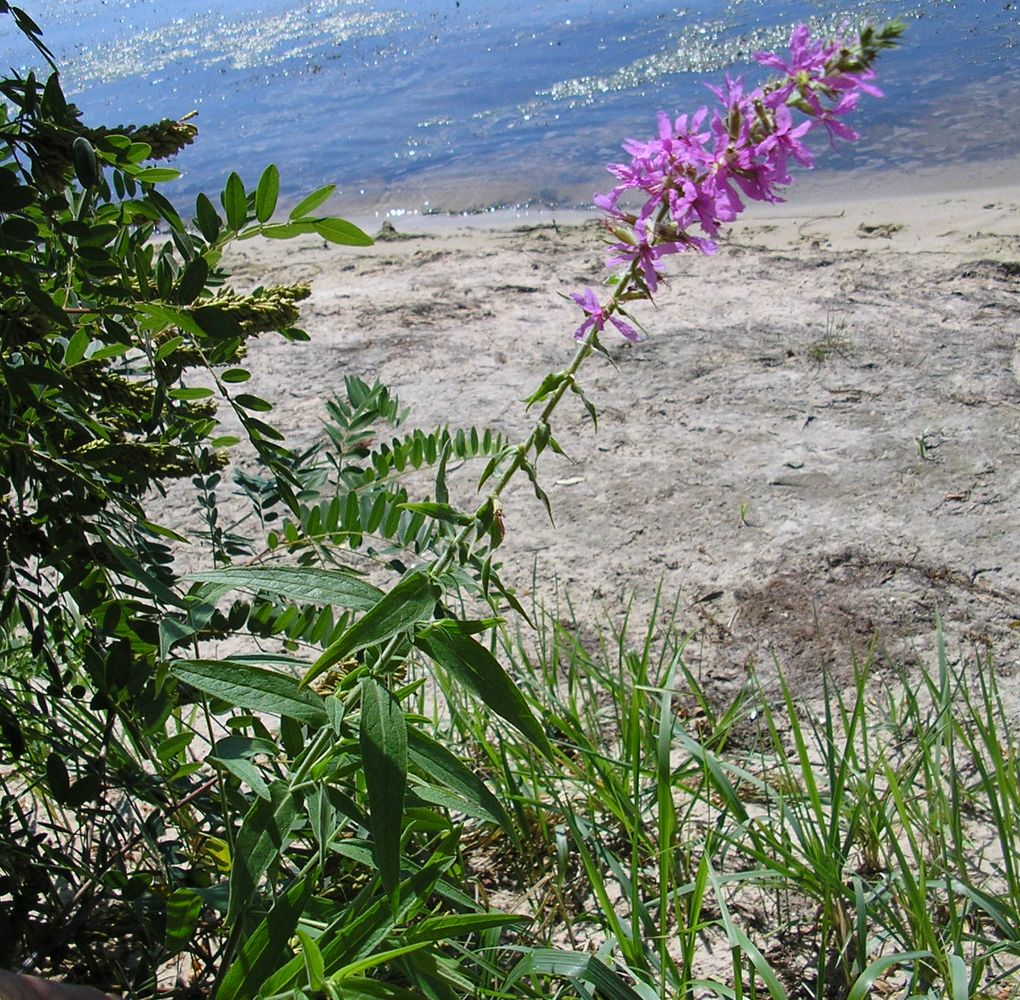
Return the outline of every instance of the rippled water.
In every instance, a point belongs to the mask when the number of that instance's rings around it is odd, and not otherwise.
[[[1000,0],[823,3],[806,0],[693,0],[687,3],[563,0],[490,3],[479,0],[274,0],[23,0],[62,66],[65,88],[92,121],[113,124],[199,112],[200,140],[174,164],[186,172],[172,196],[217,189],[232,168],[254,184],[259,166],[276,161],[294,195],[334,181],[349,214],[462,209],[503,204],[581,204],[608,184],[601,165],[615,157],[621,139],[653,132],[655,111],[693,108],[708,98],[701,81],[727,71],[754,74],[749,53],[782,45],[794,24],[806,18],[821,28],[898,16],[910,22],[904,50],[886,55],[881,68],[886,101],[869,101],[856,122],[865,138],[853,151],[823,157],[825,171],[863,167],[909,175],[924,167],[952,165],[999,177],[1020,161],[1020,3]],[[20,66],[32,56],[4,18],[0,55],[6,65]]]

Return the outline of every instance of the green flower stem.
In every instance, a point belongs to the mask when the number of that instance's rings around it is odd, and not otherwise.
[[[551,393],[529,437],[514,450],[514,457],[476,512],[471,523],[464,526],[429,571],[436,578],[448,568],[460,547],[465,544],[534,450],[537,454],[540,435],[548,434],[549,419],[567,391],[574,383],[575,374],[593,350],[599,330],[593,326],[579,345],[571,364],[561,375],[561,381]],[[883,29],[876,40],[870,35],[853,49],[843,50],[833,62],[832,69],[836,73],[845,66],[870,65],[879,49],[893,46],[903,27],[894,22]],[[606,317],[619,310],[622,302],[635,297],[651,299],[650,291],[638,280],[639,264],[635,260],[620,278],[609,299],[602,308]],[[752,124],[751,129],[757,140],[775,131],[775,114],[760,106],[758,110],[759,119]],[[668,223],[669,205],[664,196],[656,216],[653,231],[659,231]],[[786,100],[788,104],[795,107],[804,102],[803,85]],[[782,84],[778,82],[765,86],[766,94]],[[804,111],[809,114],[813,113],[809,106]]]
[[[514,449],[514,457],[476,511],[471,522],[462,528],[429,570],[431,576],[438,577],[448,568],[455,554],[477,529],[479,523],[486,513],[496,502],[525,463],[535,447],[540,435],[547,431],[550,419],[565,394],[575,383],[575,376],[587,358],[592,354],[598,330],[592,328],[580,343],[570,364],[561,374],[561,381],[551,393],[529,436]],[[618,282],[604,308],[607,315],[616,311],[631,287],[637,271],[637,265],[633,264]]]

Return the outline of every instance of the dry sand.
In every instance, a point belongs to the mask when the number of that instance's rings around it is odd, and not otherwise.
[[[544,455],[539,468],[555,510],[553,527],[523,481],[506,495],[505,575],[527,597],[536,560],[543,600],[565,588],[582,622],[619,612],[632,596],[647,608],[660,581],[666,601],[679,600],[681,625],[698,629],[697,652],[705,678],[725,688],[740,681],[749,661],[768,664],[775,653],[798,684],[815,686],[825,666],[846,677],[852,653],[877,640],[882,653],[903,660],[933,657],[936,610],[957,653],[993,649],[1004,675],[1017,673],[1020,566],[1016,541],[1020,480],[1020,190],[1019,186],[877,200],[807,202],[760,208],[732,229],[716,258],[670,258],[670,279],[653,306],[635,308],[647,335],[637,346],[606,335],[616,366],[596,357],[580,377],[601,415],[597,434],[580,406],[567,400],[555,418],[554,430],[573,462]],[[243,244],[231,261],[237,285],[308,280],[314,289],[302,319],[312,343],[296,346],[268,339],[252,348],[253,390],[277,402],[276,423],[298,442],[320,434],[323,399],[342,388],[345,373],[386,382],[412,407],[415,426],[486,424],[519,437],[531,427],[521,399],[570,359],[579,312],[563,294],[601,281],[604,237],[596,224],[485,218],[400,220],[405,237],[358,250],[303,243]]]

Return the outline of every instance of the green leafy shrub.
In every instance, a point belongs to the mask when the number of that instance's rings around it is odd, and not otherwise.
[[[269,166],[253,191],[231,174],[216,206],[201,194],[188,220],[158,191],[179,172],[157,164],[178,152],[196,136],[191,122],[166,120],[146,127],[91,128],[65,99],[55,70],[42,82],[32,73],[0,80],[0,299],[0,537],[2,704],[0,708],[0,964],[61,971],[134,990],[152,990],[157,965],[182,950],[192,951],[196,983],[219,977],[222,995],[251,995],[254,972],[236,972],[258,949],[258,928],[294,917],[291,928],[255,966],[268,976],[307,906],[320,915],[337,892],[362,900],[343,913],[381,912],[366,856],[325,854],[342,825],[365,820],[362,744],[369,755],[395,701],[369,685],[380,714],[363,722],[363,741],[338,703],[282,681],[260,701],[217,686],[223,673],[264,682],[267,666],[166,669],[173,650],[238,631],[327,647],[383,593],[348,570],[296,589],[284,570],[256,580],[253,598],[216,610],[221,585],[180,580],[171,547],[182,540],[150,515],[154,499],[174,480],[191,479],[203,508],[212,563],[225,565],[251,545],[220,527],[216,493],[233,439],[218,431],[216,401],[233,409],[263,469],[240,480],[264,521],[287,512],[266,545],[305,564],[330,562],[338,546],[396,566],[404,549],[419,554],[452,532],[450,524],[412,506],[398,479],[402,471],[457,460],[497,454],[506,442],[486,431],[418,433],[371,448],[375,433],[399,428],[402,411],[384,389],[348,380],[348,398],[331,402],[330,452],[293,453],[267,419],[272,404],[243,391],[245,351],[250,338],[272,331],[299,342],[298,304],[309,292],[303,286],[268,287],[243,296],[231,289],[220,259],[229,242],[261,235],[282,239],[308,234],[355,247],[372,241],[349,222],[315,213],[332,189],[317,190],[277,222],[278,171]],[[385,920],[410,920],[457,856],[448,820],[435,854],[399,913],[385,906]],[[414,737],[408,751],[475,794],[481,785],[447,750]],[[373,794],[378,812],[397,810],[387,846],[376,851],[389,894],[396,901],[401,802]],[[23,11],[3,3],[0,8],[49,62],[39,29]],[[280,733],[271,733],[252,709],[280,710],[291,690],[301,712],[284,711]],[[321,864],[294,879],[293,858],[307,847]],[[260,853],[269,822],[282,838],[279,856]],[[419,604],[434,593],[417,578]],[[306,784],[290,791],[291,766]]]

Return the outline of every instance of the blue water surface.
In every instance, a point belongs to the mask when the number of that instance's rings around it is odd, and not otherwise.
[[[174,163],[185,175],[167,192],[176,199],[218,189],[235,168],[253,185],[261,166],[275,161],[293,195],[333,182],[353,215],[371,208],[391,213],[482,208],[495,205],[581,205],[610,183],[603,168],[624,138],[650,135],[659,107],[674,113],[712,100],[702,82],[730,74],[761,75],[749,58],[756,49],[781,47],[795,24],[806,19],[821,30],[899,17],[910,25],[902,50],[884,55],[880,69],[885,100],[869,100],[854,121],[863,138],[855,147],[821,157],[821,169],[910,173],[940,165],[986,172],[988,165],[1020,162],[1020,2],[897,0],[835,4],[810,0],[692,0],[686,3],[564,0],[491,3],[479,0],[174,0],[23,0],[61,66],[65,90],[92,123],[114,125],[198,112],[199,140]],[[24,69],[34,53],[3,18],[0,57],[5,65]]]

